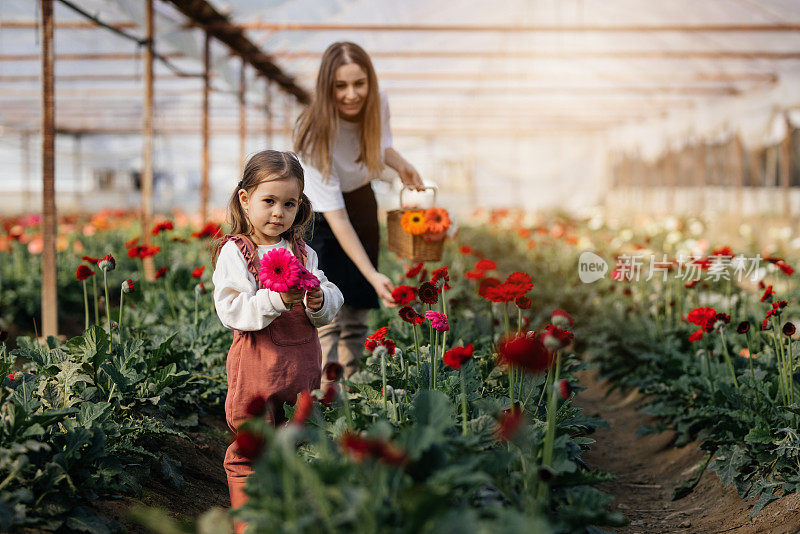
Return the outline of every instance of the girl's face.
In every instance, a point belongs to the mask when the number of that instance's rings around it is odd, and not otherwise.
[[[294,222],[298,209],[301,194],[298,180],[294,179],[263,180],[252,193],[248,194],[246,190],[239,190],[239,199],[253,230],[253,236],[255,244],[277,244],[281,239],[280,234],[288,230]]]
[[[341,66],[336,70],[333,89],[333,96],[336,107],[340,117],[346,120],[356,120],[364,105],[369,91],[368,77],[366,72],[358,65],[354,63],[349,63]]]

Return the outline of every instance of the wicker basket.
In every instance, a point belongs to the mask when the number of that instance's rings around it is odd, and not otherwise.
[[[408,189],[404,186],[400,192],[400,209],[392,210],[387,213],[388,249],[401,257],[416,263],[430,261],[441,261],[445,239],[427,240],[421,235],[412,235],[404,231],[401,225],[401,219],[404,212],[414,208],[404,208],[402,200],[403,192]],[[436,202],[437,189],[433,187],[425,187],[434,192],[434,205]]]

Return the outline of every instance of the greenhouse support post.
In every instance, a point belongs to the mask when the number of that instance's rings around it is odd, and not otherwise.
[[[239,86],[238,102],[239,106],[239,145],[240,149],[239,154],[239,177],[243,177],[246,152],[246,113],[245,104],[246,82],[246,62],[243,57],[241,63]]]
[[[55,173],[55,121],[54,76],[53,25],[53,0],[40,0],[40,8],[42,20],[41,49],[42,87],[42,218],[43,250],[41,256],[42,280],[41,292],[42,300],[42,334],[45,337],[58,334],[57,299],[56,250],[55,242],[56,232],[56,214],[54,181]]]
[[[202,158],[201,181],[201,210],[202,220],[205,221],[208,215],[209,187],[209,108],[210,82],[210,35],[206,30],[205,34],[204,47],[203,94],[202,99]]]
[[[150,246],[152,242],[150,229],[153,216],[153,58],[153,41],[154,29],[153,0],[145,0],[146,12],[146,36],[147,42],[144,48],[144,102],[142,136],[143,140],[142,155],[141,190],[141,213],[142,235],[145,245]],[[143,259],[145,277],[151,281],[155,279],[155,272],[153,256]],[[110,307],[110,302],[105,304]]]
[[[786,128],[786,134],[781,143],[780,166],[780,170],[782,193],[782,214],[787,219],[791,217],[792,213],[790,201],[791,169],[791,160],[792,148],[791,144],[792,136],[792,127],[791,123],[788,119],[788,117],[784,117]]]

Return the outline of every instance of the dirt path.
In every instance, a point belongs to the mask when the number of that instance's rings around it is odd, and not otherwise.
[[[579,376],[581,385],[588,389],[578,395],[577,402],[588,414],[601,417],[609,423],[610,428],[598,430],[592,437],[598,441],[584,457],[589,465],[617,475],[617,480],[606,484],[601,488],[615,497],[613,506],[630,520],[630,525],[614,531],[629,533],[667,533],[678,532],[751,534],[760,533],[795,534],[800,532],[800,494],[793,494],[771,503],[753,519],[749,519],[749,508],[738,496],[734,488],[725,488],[714,472],[706,472],[694,492],[681,500],[671,501],[670,496],[674,487],[694,474],[703,455],[695,442],[679,449],[669,445],[673,435],[670,431],[659,435],[637,436],[634,432],[642,425],[653,420],[635,409],[643,398],[635,391],[624,394],[617,391],[606,397],[607,385],[595,381],[595,372],[584,372]]]
[[[223,461],[228,443],[229,432],[223,416],[216,415],[207,415],[201,421],[200,429],[187,433],[189,440],[172,436],[164,445],[164,451],[181,462],[181,472],[186,482],[186,487],[181,491],[176,490],[155,474],[145,483],[143,494],[139,497],[128,497],[98,502],[94,507],[99,514],[118,521],[128,534],[148,534],[152,531],[131,520],[127,515],[129,509],[134,506],[143,506],[161,508],[174,518],[180,520],[194,520],[211,508],[216,507],[228,508],[230,504],[226,477],[223,466]]]

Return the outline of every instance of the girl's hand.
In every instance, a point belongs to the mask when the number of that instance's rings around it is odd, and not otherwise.
[[[383,302],[386,307],[392,308],[397,307],[391,292],[394,290],[394,285],[388,277],[377,271],[372,275],[368,280],[377,292],[378,296]]]
[[[405,160],[400,166],[398,170],[399,175],[403,184],[410,188],[418,190],[423,190],[424,185],[420,176],[416,169],[412,165]]]
[[[291,291],[279,293],[283,302],[287,307],[291,309],[294,304],[297,304],[302,302],[305,291],[303,290],[291,290]]]
[[[317,311],[321,309],[324,301],[324,295],[321,289],[315,289],[317,290],[308,291],[306,294],[306,303],[307,309],[313,311]]]

